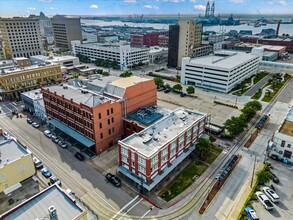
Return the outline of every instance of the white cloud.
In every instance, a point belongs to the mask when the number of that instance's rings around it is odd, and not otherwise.
[[[228,0],[232,3],[239,4],[240,3],[244,3],[244,0]]]
[[[28,11],[33,11],[37,9],[33,7],[32,7],[27,8]]]
[[[136,3],[136,0],[124,0],[125,3]]]
[[[287,4],[285,0],[280,0],[278,1],[279,5],[286,6]]]
[[[52,7],[48,7],[50,8],[46,8],[44,9],[51,10],[56,10],[56,8]]]
[[[197,10],[202,11],[206,10],[206,6],[202,5],[194,5],[194,8]]]
[[[158,6],[150,5],[145,5],[142,7],[149,9],[153,9],[157,10],[160,8]]]
[[[90,6],[90,8],[97,9],[98,7],[99,6],[94,4]]]
[[[198,1],[196,0],[189,0],[189,2],[190,2],[194,3]]]
[[[40,2],[44,2],[49,3],[53,1],[51,0],[37,0]]]

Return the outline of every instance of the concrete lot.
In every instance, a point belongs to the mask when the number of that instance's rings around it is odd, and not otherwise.
[[[274,209],[270,211],[268,211],[263,207],[259,201],[253,202],[253,206],[256,212],[260,219],[264,219],[268,220],[273,219],[292,219],[293,217],[293,183],[292,185],[293,179],[293,171],[292,167],[290,167],[281,163],[276,161],[270,160],[273,166],[273,171],[281,181],[277,184],[273,183],[269,183],[268,185],[273,184],[274,187],[276,192],[279,196],[280,198],[280,202],[278,203],[273,203],[274,207]]]

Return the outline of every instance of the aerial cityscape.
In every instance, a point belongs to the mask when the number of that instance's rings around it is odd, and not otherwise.
[[[293,0],[46,0],[0,0],[0,220],[98,220],[128,220],[132,219],[185,220],[256,220],[292,219],[293,201],[293,42]]]

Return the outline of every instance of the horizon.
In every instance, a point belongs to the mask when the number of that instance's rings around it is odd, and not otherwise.
[[[207,0],[106,0],[44,0],[1,0],[1,4],[0,11],[1,17],[28,16],[31,14],[36,14],[41,11],[50,16],[57,14],[72,16],[87,16],[91,17],[98,16],[127,16],[135,14],[142,14],[145,16],[175,16],[179,14],[181,15],[204,16],[207,2]],[[293,16],[292,7],[293,9],[293,0],[214,0],[215,4],[215,16],[233,14],[236,16],[243,15],[266,16]],[[211,6],[213,1],[209,1]],[[71,3],[75,1],[75,5]]]

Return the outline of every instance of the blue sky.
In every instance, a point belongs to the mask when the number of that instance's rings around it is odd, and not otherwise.
[[[124,14],[128,15],[136,13],[137,14],[175,14],[179,13],[184,14],[204,14],[204,12],[207,0],[0,0],[0,12],[1,16],[8,16],[37,14],[41,11],[48,15],[60,14],[77,15],[107,15]],[[293,14],[293,0],[215,0],[216,7],[215,14],[226,14],[228,13],[241,14]]]

